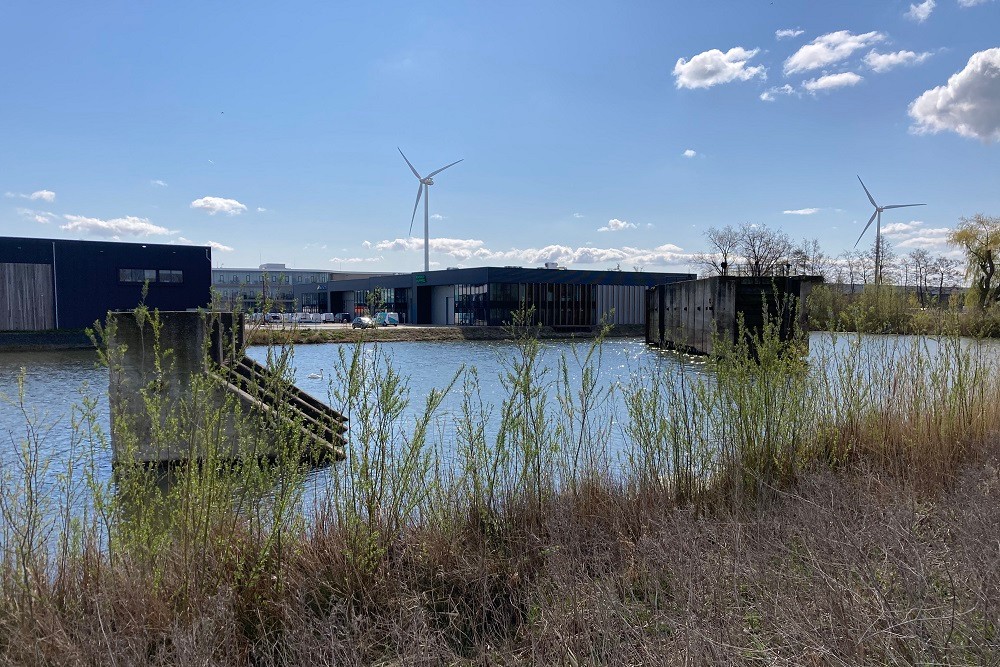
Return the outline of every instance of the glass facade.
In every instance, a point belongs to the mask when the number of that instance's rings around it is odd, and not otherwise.
[[[353,309],[348,310],[357,316],[367,312],[373,315],[375,311],[382,311],[395,312],[399,314],[401,322],[405,322],[409,310],[409,298],[410,288],[377,288],[372,291],[354,291]],[[345,308],[348,308],[348,300],[345,298]]]
[[[498,325],[512,323],[517,312],[522,311],[530,315],[532,324],[538,324],[546,326],[589,326],[598,323],[596,286],[586,285],[531,283],[489,284],[489,324]]]
[[[476,285],[454,285],[454,321],[455,325],[474,326],[484,326],[490,323],[488,319],[489,311],[489,291],[486,284]]]
[[[478,326],[498,326],[512,323],[517,313],[522,311],[530,314],[532,324],[548,326],[590,326],[598,323],[597,302],[597,287],[592,285],[549,284],[539,283],[491,283],[458,285],[454,286],[454,321],[455,325]]]

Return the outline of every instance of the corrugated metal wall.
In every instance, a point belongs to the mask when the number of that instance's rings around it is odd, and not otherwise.
[[[645,324],[645,286],[601,285],[597,287],[597,321],[604,319],[611,324]]]
[[[0,263],[0,330],[46,330],[55,328],[52,268],[50,264]]]

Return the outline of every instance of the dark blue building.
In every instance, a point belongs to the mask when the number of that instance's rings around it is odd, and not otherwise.
[[[593,326],[605,321],[614,324],[643,324],[645,320],[645,292],[648,287],[696,278],[694,274],[645,272],[580,270],[560,268],[480,267],[378,276],[349,280],[335,280],[322,284],[295,286],[294,294],[300,308],[321,312],[361,314],[374,308],[399,313],[403,322],[425,324],[499,326],[511,323],[515,313],[523,309],[532,313],[535,323],[547,326]],[[376,295],[377,304],[368,303]]]
[[[133,308],[140,302],[143,285],[148,283],[147,305],[162,310],[184,310],[209,306],[211,299],[211,251],[210,247],[152,244],[0,237],[0,330],[80,329],[103,319],[109,310],[125,310]]]

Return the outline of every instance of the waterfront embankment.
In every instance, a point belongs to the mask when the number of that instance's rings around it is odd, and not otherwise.
[[[301,344],[326,343],[444,341],[495,341],[512,340],[524,334],[524,329],[517,330],[507,327],[467,326],[408,326],[382,327],[371,329],[356,329],[343,325],[314,325],[302,324],[293,326],[260,326],[247,329],[247,343],[253,345],[262,345],[286,343]],[[540,339],[594,339],[602,332],[600,327],[531,327],[531,334]],[[644,333],[643,325],[614,325],[605,330],[605,337],[614,338],[642,337]]]
[[[0,332],[0,352],[15,352],[63,350],[93,349],[93,344],[84,330],[74,329],[68,330],[32,331],[10,331]]]

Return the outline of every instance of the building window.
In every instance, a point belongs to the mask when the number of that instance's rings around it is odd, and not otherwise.
[[[183,272],[180,270],[167,270],[161,269],[159,272],[159,282],[164,283],[183,283]]]
[[[134,283],[155,282],[157,273],[155,269],[130,269],[121,268],[119,271],[119,283]]]

